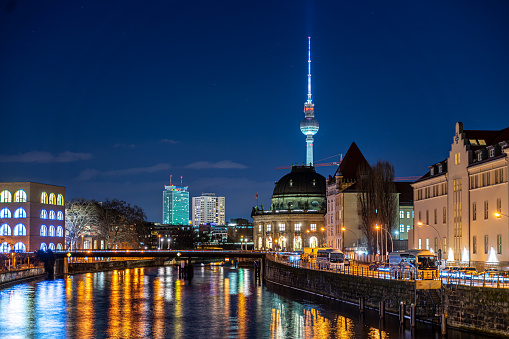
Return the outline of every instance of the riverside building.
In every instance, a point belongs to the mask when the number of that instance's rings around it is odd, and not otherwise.
[[[506,266],[509,262],[509,194],[508,179],[509,127],[499,131],[476,130],[464,130],[461,122],[457,121],[448,158],[429,166],[429,172],[413,184],[415,217],[413,234],[409,239],[409,248],[430,249],[439,254],[447,264],[474,265],[479,269],[483,269],[487,266]]]
[[[5,182],[0,184],[0,252],[7,253],[12,250],[18,252],[32,252],[38,250],[62,250],[65,242],[64,232],[65,222],[65,187],[31,182]]]
[[[163,192],[163,224],[182,225],[189,225],[189,194],[187,186],[178,186],[172,185],[170,179],[170,186],[165,186],[165,190]]]
[[[202,193],[202,196],[198,197],[193,197],[192,201],[193,217],[192,222],[193,226],[197,227],[203,224],[209,224],[214,223],[220,225],[225,225],[225,197],[216,197],[214,193]]]

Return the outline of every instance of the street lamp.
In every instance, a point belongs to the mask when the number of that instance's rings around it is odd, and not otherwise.
[[[243,243],[244,239],[242,235],[240,240],[241,242],[241,252],[243,249]]]
[[[158,235],[159,239],[159,244],[158,248],[160,251],[161,247],[161,235],[160,234]]]
[[[442,257],[442,251],[441,247],[442,242],[442,238],[439,231],[433,226],[428,224],[425,224],[420,221],[416,223],[418,224],[417,225],[421,227],[422,226],[424,225],[432,227],[437,233],[439,237],[439,245],[440,243],[439,250],[439,261],[441,261]]]
[[[172,237],[168,238],[168,250],[171,250],[171,238]]]
[[[341,249],[344,253],[345,250],[344,249],[344,231],[346,230],[345,227],[343,227],[341,228],[342,234],[342,244]]]
[[[501,216],[509,217],[508,215],[503,214],[499,212],[494,212],[494,216],[497,218],[501,218]]]
[[[391,250],[393,250],[393,241],[392,236],[388,230],[380,226],[376,225],[376,228],[379,229],[379,228],[384,231],[388,234],[391,241]],[[386,239],[385,250],[386,256],[388,255],[387,238]]]

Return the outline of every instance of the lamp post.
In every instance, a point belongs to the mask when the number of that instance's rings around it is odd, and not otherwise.
[[[344,246],[344,231],[346,230],[345,227],[343,227],[341,228],[342,234],[342,239],[341,237],[342,241],[342,243],[341,250],[344,252],[345,251]]]
[[[375,229],[376,227],[377,233],[376,231],[377,235],[377,261],[379,261],[380,252],[379,245],[379,239],[378,235],[379,227],[376,223]]]
[[[392,236],[389,231],[381,226],[377,225],[376,224],[377,232],[377,236],[378,234],[378,229],[380,229],[384,231],[388,234],[391,241],[391,248],[393,251],[393,241]],[[387,238],[386,239],[385,250],[386,256],[388,255]]]
[[[158,235],[159,239],[159,244],[158,248],[160,251],[161,247],[161,235],[160,234]]]
[[[171,250],[171,238],[172,237],[168,238],[168,250]]]
[[[442,251],[441,247],[442,243],[442,238],[439,231],[433,226],[428,224],[425,224],[420,221],[416,223],[419,227],[423,226],[423,225],[432,227],[437,233],[439,237],[439,242],[440,246],[439,251],[439,261],[443,260],[442,259]]]

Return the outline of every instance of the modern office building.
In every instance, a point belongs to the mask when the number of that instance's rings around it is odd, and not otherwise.
[[[216,197],[214,193],[202,193],[201,197],[192,197],[192,204],[193,216],[192,220],[193,226],[197,227],[202,224],[215,223],[219,225],[225,225],[225,197]]]
[[[462,122],[457,122],[447,158],[428,167],[430,171],[413,184],[415,218],[413,235],[409,236],[409,244],[411,248],[431,249],[440,255],[448,264],[473,265],[482,270],[487,266],[506,266],[509,262],[509,189],[508,184],[509,158],[509,128],[498,130],[464,130]]]
[[[19,252],[30,252],[38,250],[63,250],[65,242],[64,232],[65,224],[65,187],[31,182],[2,182],[0,186],[0,252],[9,252],[13,250]]]
[[[163,192],[163,217],[162,222],[163,224],[182,225],[189,225],[189,194],[187,186],[176,186],[171,184],[171,181],[169,186],[165,185],[165,189]]]

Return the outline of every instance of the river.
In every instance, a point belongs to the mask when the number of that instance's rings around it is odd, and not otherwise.
[[[20,284],[0,290],[0,338],[245,338],[441,338],[439,329],[425,324],[418,324],[417,329],[400,328],[396,317],[388,316],[381,322],[376,311],[368,310],[362,316],[356,306],[343,303],[314,300],[309,295],[270,284],[263,284],[254,279],[253,270],[244,268],[196,266],[194,277],[191,282],[178,279],[178,272],[174,267],[167,266],[71,275],[63,279],[36,281]],[[464,332],[449,330],[448,337],[466,339],[484,337]]]

